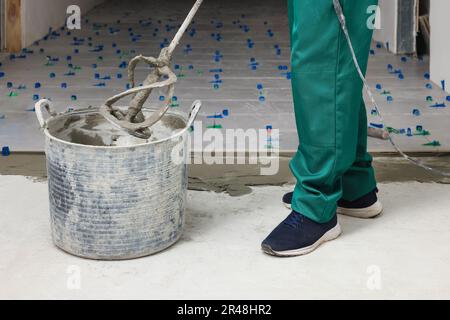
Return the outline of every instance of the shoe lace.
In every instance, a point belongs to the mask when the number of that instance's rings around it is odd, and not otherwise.
[[[300,214],[292,212],[289,216],[288,216],[284,222],[285,224],[290,226],[294,228],[297,228],[301,222],[302,221],[302,217]]]

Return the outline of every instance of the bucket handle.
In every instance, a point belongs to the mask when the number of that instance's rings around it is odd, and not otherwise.
[[[54,117],[58,114],[53,111],[50,101],[46,99],[42,99],[35,104],[35,112],[41,128],[46,130],[48,118],[46,121],[44,118],[42,110],[44,108],[50,116],[50,118]],[[191,110],[188,121],[186,127],[181,131],[183,132],[187,130],[191,127],[197,116],[203,103],[199,100],[195,100],[191,107]]]
[[[188,121],[186,127],[186,128],[182,131],[187,130],[191,127],[197,116],[200,110],[202,105],[202,101],[201,100],[198,100],[194,101],[191,107],[191,112],[190,112]]]
[[[46,130],[47,124],[47,120],[45,120],[43,115],[42,108],[44,108],[50,116],[50,118],[55,116],[58,114],[52,110],[51,103],[48,99],[42,99],[36,103],[35,106],[35,112],[41,128]]]
[[[186,126],[170,138],[174,139],[177,138],[183,135],[186,131],[190,129],[198,114],[202,105],[202,102],[199,100],[195,100],[197,101],[194,101],[191,107],[191,112],[190,112],[188,120]]]

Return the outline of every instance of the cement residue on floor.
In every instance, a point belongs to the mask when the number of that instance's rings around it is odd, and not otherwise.
[[[271,185],[276,186],[295,182],[288,166],[290,158],[286,156],[280,156],[279,172],[275,175],[265,176],[261,174],[260,165],[215,165],[195,164],[189,165],[189,190],[225,192],[233,196],[241,196],[251,192],[251,186]],[[450,178],[440,176],[416,166],[402,158],[387,156],[375,156],[374,161],[378,182],[405,182],[410,181],[427,182],[450,183]],[[46,177],[45,155],[41,153],[14,153],[9,156],[0,158],[0,175],[18,175],[40,177]],[[420,157],[421,160],[434,167],[450,172],[450,155],[428,157]]]

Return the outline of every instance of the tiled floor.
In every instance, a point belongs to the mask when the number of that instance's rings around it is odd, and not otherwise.
[[[280,130],[280,148],[283,152],[296,150],[298,142],[293,113],[289,74],[289,39],[285,1],[254,0],[235,1],[206,1],[197,16],[194,25],[185,36],[174,57],[174,63],[180,78],[175,90],[180,108],[186,111],[194,99],[203,99],[204,106],[199,118],[205,127],[213,126],[224,129],[241,128],[265,129],[268,125]],[[9,146],[12,151],[43,151],[43,141],[33,109],[35,96],[51,98],[57,110],[100,105],[106,98],[125,89],[126,83],[126,70],[119,68],[120,64],[137,54],[157,55],[165,39],[170,41],[179,24],[189,10],[191,1],[151,2],[135,1],[108,1],[88,14],[81,30],[68,35],[66,30],[56,30],[57,34],[30,47],[30,51],[12,60],[6,59],[0,69],[5,74],[0,80],[0,146]],[[375,93],[389,127],[406,130],[404,134],[395,134],[395,139],[406,151],[450,151],[450,108],[432,108],[434,104],[448,103],[445,93],[437,83],[425,88],[429,82],[424,76],[428,69],[428,61],[395,56],[374,44],[367,74],[371,85],[381,84],[382,88]],[[370,138],[370,151],[392,151],[388,142]],[[430,136],[406,135],[408,127],[414,135],[417,125],[430,132]],[[144,79],[147,69],[141,64],[137,73],[137,79]],[[399,79],[397,74],[389,73],[388,64],[403,74],[404,80]],[[378,117],[370,115],[372,107],[368,106],[369,122],[379,123]],[[433,140],[440,141],[441,147],[423,146]],[[151,104],[155,104],[163,93],[156,92]],[[111,80],[95,79],[95,73],[101,78],[110,76]],[[35,89],[35,82],[41,83],[41,88]],[[392,96],[393,102],[387,102],[387,95]],[[413,115],[414,108],[421,113],[417,116]],[[47,56],[54,60],[47,65]],[[215,80],[222,80],[215,89]],[[12,82],[13,88],[7,88],[8,82]],[[68,88],[61,88],[61,83],[66,83]],[[74,36],[85,41],[74,41]],[[426,101],[428,95],[434,101]]]

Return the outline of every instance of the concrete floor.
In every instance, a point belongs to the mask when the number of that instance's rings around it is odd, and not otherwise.
[[[73,299],[119,298],[154,299],[219,299],[223,298],[242,299],[302,299],[335,298],[339,299],[450,298],[450,228],[450,185],[412,182],[380,184],[380,196],[385,206],[385,213],[377,219],[368,220],[340,217],[344,234],[337,240],[326,244],[310,255],[296,258],[280,259],[267,256],[260,252],[259,243],[276,224],[289,213],[279,201],[283,193],[290,190],[291,186],[254,188],[251,194],[231,199],[227,194],[189,191],[187,225],[181,241],[166,251],[156,255],[136,260],[116,262],[89,261],[71,256],[52,246],[49,224],[46,181],[17,176],[0,176],[0,201],[1,207],[0,232],[0,298]]]
[[[180,78],[175,91],[180,109],[187,110],[194,99],[203,99],[204,106],[198,119],[202,121],[204,128],[214,125],[227,129],[263,129],[269,126],[280,130],[279,146],[282,152],[296,151],[298,144],[292,105],[291,86],[286,74],[290,71],[289,55],[290,49],[286,7],[283,0],[231,0],[227,1],[205,1],[195,20],[195,32],[186,34],[173,60],[180,67],[176,71]],[[112,1],[106,2],[85,16],[89,21],[83,23],[82,29],[67,35],[65,30],[28,48],[33,51],[13,60],[6,60],[0,69],[7,74],[0,81],[0,146],[8,146],[14,151],[43,151],[43,141],[33,109],[33,95],[51,98],[57,111],[90,106],[100,106],[106,98],[123,90],[127,82],[124,69],[119,69],[119,64],[138,54],[157,55],[165,39],[170,40],[191,6],[187,1],[169,1],[157,0],[149,2],[140,0]],[[431,108],[431,104],[447,102],[445,93],[438,84],[432,84],[423,77],[428,70],[428,60],[393,55],[373,42],[373,52],[369,59],[368,79],[372,87],[379,83],[383,88],[374,93],[388,125],[398,129],[411,128],[413,133],[418,125],[430,132],[431,136],[396,134],[395,139],[406,151],[438,152],[450,151],[450,139],[449,130],[450,108]],[[369,146],[371,151],[384,152],[393,150],[389,142],[370,139]],[[148,71],[145,66],[140,65],[136,75],[139,83]],[[403,81],[386,68],[389,63],[404,75]],[[368,105],[369,122],[380,123],[379,117],[371,115],[372,107]],[[440,141],[441,147],[423,146],[434,139]],[[213,84],[216,74],[222,82],[216,89]],[[156,104],[161,93],[155,92],[151,105]],[[258,64],[255,71],[251,67],[251,58],[255,58]],[[384,91],[390,92],[394,102],[388,102]],[[96,72],[102,77],[110,76],[111,80],[95,79]],[[74,46],[73,37],[86,40]],[[48,55],[58,60],[46,65]],[[78,70],[69,69],[69,63],[82,68]],[[34,90],[34,84],[39,81],[43,86]],[[420,110],[421,116],[411,114],[414,109]],[[98,46],[104,46],[100,52],[92,52]],[[210,34],[221,35],[220,42]],[[220,52],[220,59],[215,61],[216,51]],[[7,82],[13,82],[13,88],[7,88]],[[426,101],[426,96],[432,96],[433,102]],[[61,83],[67,83],[67,89],[61,88]],[[70,71],[74,71],[74,76],[65,76]],[[255,44],[250,49],[247,40]],[[76,101],[71,100],[72,95],[78,96]],[[105,87],[94,86],[103,82]],[[67,56],[73,59],[69,62],[65,60]],[[223,110],[228,110],[228,116],[224,115]],[[258,84],[263,86],[262,90],[257,89]],[[53,71],[55,78],[48,77]],[[279,70],[280,65],[288,70]],[[17,88],[26,85],[26,90]],[[192,50],[185,50],[189,44]],[[280,49],[279,55],[274,45]],[[10,97],[15,92],[18,96]]]

